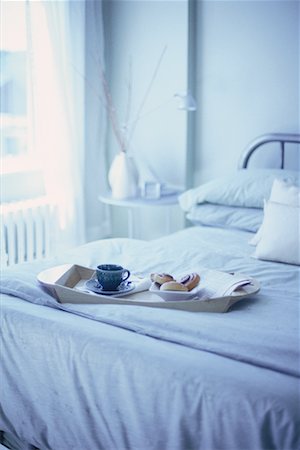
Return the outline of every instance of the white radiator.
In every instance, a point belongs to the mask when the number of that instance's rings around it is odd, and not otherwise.
[[[2,267],[43,258],[51,256],[52,244],[56,231],[56,208],[50,204],[47,198],[42,197],[32,200],[28,200],[20,202],[1,204],[1,263]]]

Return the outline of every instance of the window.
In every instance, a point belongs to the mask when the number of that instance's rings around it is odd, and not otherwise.
[[[57,218],[60,228],[60,237],[62,245],[72,244],[75,240],[82,242],[83,218],[83,187],[84,167],[81,163],[84,139],[84,84],[79,82],[70,61],[80,62],[79,69],[84,73],[85,2],[30,0],[0,0],[0,43],[1,71],[0,96],[1,167],[0,178],[1,185],[0,202],[2,208],[9,204],[35,200],[41,197],[58,211]]]
[[[6,1],[1,3],[1,24],[0,57],[1,72],[0,85],[0,125],[1,147],[1,172],[5,173],[18,170],[29,157],[32,150],[30,143],[28,122],[30,109],[29,96],[28,58],[26,24],[26,1]]]

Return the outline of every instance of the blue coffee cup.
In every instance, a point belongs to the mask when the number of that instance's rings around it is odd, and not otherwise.
[[[117,289],[121,283],[128,279],[130,275],[130,271],[126,269],[119,265],[111,264],[102,264],[97,266],[96,271],[96,275],[99,283],[105,291],[113,291]]]

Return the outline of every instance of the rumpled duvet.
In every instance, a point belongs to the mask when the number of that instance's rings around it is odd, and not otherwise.
[[[143,375],[136,375],[135,383],[118,387],[118,393],[131,402],[136,402],[135,415],[126,417],[126,425],[122,413],[110,411],[107,417],[102,417],[105,446],[101,447],[101,436],[94,447],[77,446],[73,448],[104,448],[168,449],[203,448],[207,449],[224,448],[266,448],[267,443],[272,448],[292,448],[300,442],[299,431],[299,411],[296,406],[299,395],[300,362],[299,357],[299,267],[257,260],[252,257],[253,249],[248,243],[250,233],[219,229],[194,227],[151,242],[118,239],[95,242],[69,253],[62,259],[48,262],[43,265],[31,264],[17,270],[8,270],[2,274],[1,291],[5,295],[3,300],[4,334],[5,341],[6,320],[9,328],[9,310],[18,308],[15,297],[24,300],[22,310],[30,309],[30,304],[46,317],[50,308],[60,314],[61,320],[67,316],[77,321],[88,320],[93,330],[97,330],[97,323],[105,325],[100,334],[105,331],[105,341],[115,342],[114,358],[119,358],[118,352],[132,352],[123,344],[135,337],[136,346],[148,339],[142,362],[132,356],[130,372],[138,374],[144,366]],[[244,273],[257,279],[261,285],[261,290],[258,294],[241,301],[226,314],[206,313],[194,313],[137,306],[60,304],[36,280],[37,273],[45,268],[63,262],[70,262],[93,267],[102,262],[112,262],[121,264],[132,271],[147,275],[154,271],[173,273],[197,271],[202,267]],[[165,394],[160,394],[161,380],[153,378],[149,394],[144,395],[143,383],[149,386],[152,371],[147,369],[147,350],[152,365],[151,341],[154,349],[159,343],[173,355],[178,348],[178,358],[172,357],[169,362],[166,380],[173,380],[180,367],[191,367],[194,359],[198,375],[192,370],[193,378],[198,385],[196,398],[179,394],[192,385],[188,375],[177,381],[177,389],[173,392],[175,404],[169,406],[176,411],[169,414],[177,425],[191,411],[190,428],[187,432],[185,424],[182,428],[182,434],[163,417],[147,419],[147,410],[152,411],[154,401],[147,399],[150,394],[163,403]],[[238,417],[239,413],[236,399],[232,399],[233,391],[231,386],[236,376],[236,386],[240,402],[240,411],[250,406],[242,400],[252,394],[254,403],[259,405],[258,388],[261,373],[263,386],[267,375],[271,373],[269,389],[283,391],[286,404],[276,403],[281,413],[282,424],[274,424],[271,411],[265,399],[266,414],[259,408],[256,415],[253,410],[244,413],[247,420],[246,434],[235,438],[235,426],[233,422],[231,438],[228,428],[234,417]],[[219,372],[217,379],[200,394],[198,390],[202,380],[206,387],[207,361],[212,359]],[[215,405],[221,435],[208,429],[216,424],[209,423],[213,418],[214,403],[209,390],[219,392],[221,404]],[[163,432],[164,442],[153,435],[155,429],[159,429],[165,419],[171,428]],[[115,436],[113,430],[107,431],[107,420],[118,423],[120,437]],[[105,353],[102,363],[104,375],[114,360]],[[152,429],[153,441],[148,440],[151,433],[141,431],[139,436],[135,435],[137,424]],[[104,380],[99,372],[99,383],[109,389],[114,389],[105,375]],[[244,389],[236,373],[239,369],[245,374]],[[79,381],[81,385],[89,384],[86,374]],[[122,330],[124,341],[119,343],[117,330]],[[198,364],[204,358],[203,375]],[[39,441],[32,437],[31,442],[36,445]],[[226,383],[230,386],[226,398]],[[104,405],[108,400],[100,395]],[[225,381],[231,373],[231,382]],[[92,396],[97,400],[97,395],[94,390]],[[124,428],[122,432],[119,428],[121,422]],[[120,374],[126,369],[122,365]],[[158,350],[158,360],[162,357]],[[269,426],[267,419],[271,413]],[[53,442],[48,438],[43,442]],[[274,425],[278,430],[272,432]],[[135,416],[139,410],[139,419]],[[287,420],[290,425],[283,425]]]

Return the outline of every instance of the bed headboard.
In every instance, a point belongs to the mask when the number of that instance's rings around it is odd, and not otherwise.
[[[278,143],[280,146],[280,167],[282,170],[285,166],[285,148],[286,144],[300,144],[300,134],[278,133],[273,133],[267,134],[261,136],[257,138],[249,144],[243,153],[240,159],[238,166],[239,169],[248,167],[249,160],[256,150],[267,144],[272,143]]]

